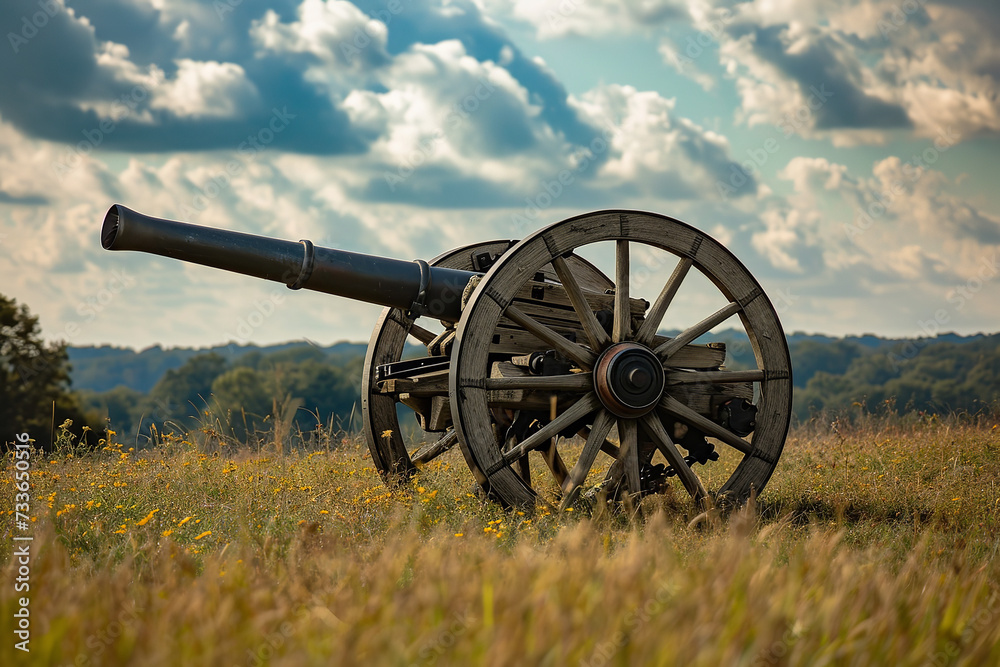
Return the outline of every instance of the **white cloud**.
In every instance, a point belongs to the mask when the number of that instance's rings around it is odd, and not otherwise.
[[[487,12],[496,15],[505,15],[533,26],[540,39],[550,39],[574,35],[593,37],[613,33],[626,33],[650,28],[666,21],[683,17],[687,15],[686,3],[678,0],[478,0],[478,4]]]
[[[654,91],[639,91],[630,86],[609,85],[599,87],[581,96],[574,104],[597,126],[614,129],[608,159],[601,167],[598,179],[606,188],[628,186],[665,198],[714,197],[717,181],[730,166],[729,143],[723,136],[701,127],[676,113],[674,98],[664,98]]]
[[[796,157],[780,172],[780,177],[793,183],[795,192],[785,199],[771,198],[761,216],[764,228],[753,235],[753,246],[777,268],[796,272],[807,266],[812,270],[850,270],[864,265],[880,273],[884,284],[919,283],[931,290],[975,275],[984,258],[1000,249],[1000,219],[949,193],[950,183],[945,175],[933,169],[917,169],[894,156],[876,162],[869,177],[851,176],[846,167],[823,159]]]
[[[882,258],[887,268],[902,279],[917,282],[922,282],[930,276],[948,271],[947,262],[941,256],[918,245],[910,244],[896,248],[887,249]]]
[[[540,108],[529,101],[527,92],[505,69],[490,61],[481,62],[468,55],[460,42],[451,40],[431,45],[415,45],[411,50],[396,57],[380,78],[388,90],[383,93],[358,93],[348,100],[356,118],[368,118],[384,126],[382,137],[373,144],[370,154],[392,173],[408,178],[411,170],[441,167],[489,182],[512,184],[525,181],[533,170],[552,164],[552,158],[564,153],[565,149],[540,117]],[[518,160],[505,159],[506,152],[519,153]],[[541,143],[549,150],[538,150]]]
[[[667,39],[662,39],[658,47],[658,51],[666,64],[679,73],[692,79],[704,90],[709,91],[715,88],[716,84],[715,78],[701,70],[697,65],[695,59],[686,56],[679,47]]]
[[[1000,107],[995,103],[1000,90],[996,67],[1000,54],[992,35],[998,22],[996,9],[953,7],[916,2],[901,3],[889,0],[872,3],[850,0],[815,3],[809,0],[757,0],[736,5],[735,17],[725,34],[720,35],[720,61],[734,81],[743,104],[737,118],[751,126],[760,123],[774,124],[808,137],[829,137],[837,145],[885,142],[891,129],[911,129],[919,136],[934,137],[945,128],[954,128],[963,138],[1000,131]],[[832,98],[818,106],[813,91],[826,84],[832,91]],[[695,28],[708,29],[707,16],[695,12]]]
[[[178,118],[224,118],[239,117],[258,108],[261,102],[257,89],[246,77],[244,69],[238,64],[208,61],[200,62],[181,58],[177,63],[177,72],[175,77],[154,88],[150,108],[169,111]]]
[[[268,10],[262,18],[253,22],[250,33],[257,47],[263,52],[309,54],[316,57],[326,67],[353,68],[387,59],[385,50],[388,32],[384,23],[370,18],[352,3],[341,0],[304,0],[297,11],[299,21],[283,24],[275,10]]]
[[[752,235],[752,244],[755,250],[768,259],[772,266],[785,271],[801,273],[803,268],[795,253],[803,243],[803,225],[815,225],[818,216],[795,209],[786,211],[768,210],[763,212],[761,216],[765,226],[763,230],[756,232]]]

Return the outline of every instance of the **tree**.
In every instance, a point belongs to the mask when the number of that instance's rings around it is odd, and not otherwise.
[[[228,362],[220,355],[213,352],[192,357],[179,368],[167,371],[153,389],[151,393],[155,409],[150,416],[153,421],[158,423],[168,420],[183,421],[186,417],[198,414],[207,407],[214,380],[228,369]]]
[[[131,442],[137,434],[139,421],[151,410],[147,405],[148,397],[143,393],[125,386],[120,385],[110,390],[103,392],[95,392],[91,390],[77,390],[76,395],[81,406],[88,411],[93,411],[106,417],[110,426],[118,435],[118,442]]]
[[[218,376],[212,384],[212,392],[215,402],[225,417],[234,434],[238,439],[245,440],[249,434],[263,427],[264,421],[273,411],[275,393],[265,375],[249,367],[238,367]]]
[[[865,354],[867,350],[859,344],[849,340],[838,340],[827,342],[807,339],[790,344],[790,353],[793,369],[793,378],[795,387],[805,387],[813,376],[822,371],[834,375],[844,375],[855,359]]]
[[[328,423],[332,420],[339,421],[339,425],[349,426],[348,421],[355,410],[355,404],[359,402],[359,390],[353,381],[354,377],[360,377],[360,371],[354,376],[347,369],[327,364],[300,363],[289,368],[286,379],[287,391],[293,396],[301,398],[303,403],[296,420],[303,431],[311,430]]]
[[[51,446],[55,429],[67,419],[72,420],[78,434],[84,426],[90,426],[75,398],[70,393],[70,367],[65,343],[45,343],[42,339],[38,318],[32,315],[26,305],[18,305],[15,300],[0,294],[0,429],[3,443],[11,443],[17,433],[28,432],[41,446]]]

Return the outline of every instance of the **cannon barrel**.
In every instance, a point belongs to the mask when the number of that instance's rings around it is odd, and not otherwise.
[[[315,246],[309,241],[294,242],[147,216],[117,204],[109,209],[103,223],[101,238],[103,248],[110,250],[136,250],[284,283],[292,289],[303,288],[375,304],[400,308],[415,315],[426,314],[442,320],[456,322],[460,319],[462,293],[470,278],[477,273],[430,266],[421,260],[405,261]]]

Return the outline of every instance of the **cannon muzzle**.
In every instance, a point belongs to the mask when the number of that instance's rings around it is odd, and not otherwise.
[[[456,322],[460,319],[462,293],[474,272],[432,267],[422,260],[406,261],[314,246],[309,240],[294,242],[147,216],[117,204],[110,208],[104,219],[101,237],[103,248],[110,250],[134,250],[163,256],[283,283],[292,289],[303,288],[379,305],[395,307],[416,315],[428,315],[441,320]]]

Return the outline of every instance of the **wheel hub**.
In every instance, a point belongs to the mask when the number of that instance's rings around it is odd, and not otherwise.
[[[619,343],[609,346],[600,357],[594,369],[595,387],[598,396],[605,407],[617,416],[625,418],[637,418],[651,411],[663,394],[665,383],[663,368],[658,358],[650,349],[637,343]]]

